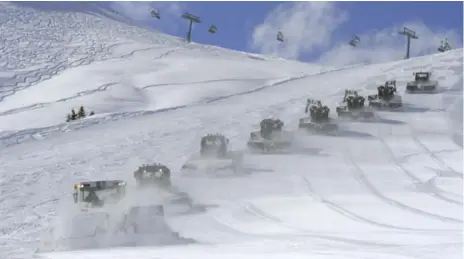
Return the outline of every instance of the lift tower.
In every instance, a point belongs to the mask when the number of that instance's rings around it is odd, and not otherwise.
[[[191,36],[192,28],[193,23],[200,23],[201,21],[199,17],[193,15],[188,13],[184,13],[182,16],[183,19],[189,20],[189,29],[187,35],[187,40],[190,44],[191,40]]]
[[[410,55],[410,42],[411,38],[414,39],[418,39],[418,37],[415,32],[405,27],[404,27],[403,31],[400,31],[399,34],[404,35],[407,37],[407,46],[405,59],[409,59]]]

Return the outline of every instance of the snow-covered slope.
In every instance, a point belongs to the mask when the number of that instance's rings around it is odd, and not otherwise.
[[[8,136],[13,132],[33,128],[44,128],[52,126],[62,129],[65,116],[73,108],[77,109],[81,104],[98,115],[106,115],[118,113],[135,113],[183,106],[261,89],[290,80],[304,73],[314,73],[321,72],[322,67],[292,62],[283,62],[254,55],[194,44],[185,44],[182,40],[123,23],[105,17],[76,12],[58,12],[40,11],[6,3],[2,3],[1,15],[4,21],[1,28],[2,38],[0,53],[0,63],[4,68],[0,75],[0,131],[7,131]],[[91,3],[73,3],[88,8],[92,7]]]
[[[188,45],[167,36],[138,32],[136,28],[115,21],[77,13],[44,13],[8,4],[10,12],[30,12],[29,17],[47,21],[57,30],[65,20],[84,26],[101,23],[100,29],[120,25],[117,35],[99,32],[93,42],[106,46],[94,52],[107,54],[85,53],[87,65],[72,67],[63,52],[73,48],[86,48],[89,26],[76,36],[83,47],[61,42],[52,48],[63,59],[47,57],[47,51],[30,47],[27,52],[13,44],[2,52],[18,51],[9,58],[13,65],[5,72],[0,121],[2,148],[0,152],[0,188],[2,205],[0,209],[0,258],[30,258],[42,234],[55,220],[60,212],[58,204],[70,201],[71,184],[79,180],[106,179],[127,179],[136,166],[145,162],[162,162],[173,170],[173,183],[199,202],[218,205],[203,214],[169,217],[168,224],[182,236],[194,239],[202,244],[151,248],[118,248],[43,254],[44,258],[262,258],[442,258],[453,259],[462,258],[462,138],[457,142],[456,132],[462,134],[462,49],[404,61],[332,71],[328,68],[264,58],[259,60],[246,54],[192,44]],[[375,123],[359,123],[339,122],[343,133],[337,137],[309,136],[300,133],[298,144],[304,152],[288,155],[246,155],[245,162],[249,176],[223,178],[183,176],[178,172],[185,159],[198,148],[199,137],[209,132],[222,132],[231,139],[232,149],[243,150],[250,132],[262,118],[272,115],[280,116],[289,130],[295,130],[307,97],[319,98],[334,111],[346,87],[357,89],[364,95],[374,92],[376,85],[388,79],[396,79],[406,107],[404,112],[378,112],[379,121]],[[441,92],[434,95],[403,95],[404,86],[415,70],[431,70],[441,84]],[[97,112],[95,117],[67,124],[63,120],[68,110],[81,104]],[[48,59],[47,67],[33,67],[34,55]],[[120,44],[106,51],[111,43]]]

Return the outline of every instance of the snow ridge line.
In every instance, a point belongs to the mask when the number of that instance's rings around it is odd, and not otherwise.
[[[433,151],[432,151],[425,145],[414,135],[412,135],[412,139],[426,151],[432,158],[434,160],[441,165],[449,170],[449,172],[454,174],[457,177],[463,179],[463,174],[456,171],[445,163],[439,158],[437,157]]]
[[[60,99],[55,101],[42,103],[38,103],[27,106],[21,107],[0,112],[0,116],[10,115],[13,114],[42,108],[52,104],[66,101],[74,99],[91,94],[108,90],[112,86],[118,84],[114,82],[112,83],[103,84],[95,89],[83,91],[78,93],[73,96],[68,97]],[[179,49],[173,49],[175,50],[170,50],[158,56],[153,58],[154,60],[162,58],[178,50]],[[128,56],[134,55],[136,51],[132,51],[132,52],[125,55]],[[16,91],[16,89],[13,89],[13,92],[6,96],[12,96]],[[80,64],[83,65],[89,65],[87,64]],[[51,76],[48,78],[47,79],[51,79]],[[3,99],[0,97],[0,101]],[[136,50],[141,51],[143,50]],[[86,60],[83,61],[86,62]]]
[[[271,222],[277,225],[296,230],[303,232],[302,236],[315,238],[324,240],[328,240],[338,242],[350,244],[367,246],[376,247],[398,247],[399,245],[392,244],[378,243],[371,242],[346,238],[331,236],[316,234],[312,231],[306,229],[302,229],[291,226],[272,216],[271,216],[255,207],[254,205],[250,204],[245,206],[245,209],[253,215],[266,221]]]
[[[421,187],[417,185],[422,185],[427,183],[428,182],[423,182],[414,174],[409,170],[404,167],[401,163],[394,155],[394,153],[390,146],[389,146],[383,138],[379,138],[380,142],[381,141],[388,151],[391,157],[395,162],[396,166],[402,170],[408,177],[412,179],[416,187]],[[463,203],[457,200],[451,199],[444,196],[440,193],[440,192],[444,191],[442,190],[433,183],[428,186],[429,187],[426,192],[429,195],[437,199],[442,200],[446,202],[458,205],[458,206],[463,204]]]
[[[124,59],[133,56],[135,53],[147,51],[157,49],[168,48],[170,47],[163,47],[157,46],[155,47],[150,47],[139,49],[134,50],[129,53],[120,56],[116,59]],[[161,54],[160,56],[154,58],[156,61],[156,59],[160,59],[166,55],[167,55],[172,52],[178,49],[176,48],[175,50],[171,50],[166,52],[165,54]],[[114,59],[113,57],[112,59]]]
[[[455,218],[438,215],[409,206],[396,200],[390,198],[381,193],[367,178],[364,171],[357,165],[352,156],[348,153],[347,157],[354,170],[353,171],[354,177],[365,186],[366,186],[371,193],[381,200],[391,205],[395,205],[395,206],[414,213],[420,215],[441,220],[442,221],[451,222],[461,224],[463,223],[463,221]]]
[[[116,84],[117,83],[108,83],[100,86],[95,89],[88,90],[79,92],[76,94],[72,96],[60,99],[52,102],[38,103],[31,105],[18,108],[12,109],[2,112],[0,112],[0,116],[2,116],[9,115],[26,111],[28,111],[45,107],[54,103],[64,102],[70,100],[78,98],[84,96],[92,94],[98,92],[102,92],[107,90],[112,86]]]
[[[2,101],[18,92],[18,91],[26,89],[40,82],[48,80],[59,73],[67,68],[73,67],[77,67],[87,65],[92,62],[86,58],[82,58],[77,60],[70,63],[69,65],[65,66],[65,61],[60,62],[57,64],[52,66],[48,66],[32,71],[16,74],[8,80],[15,80],[21,78],[21,81],[16,81],[12,84],[8,82],[3,82],[2,88],[10,88],[12,89],[3,90],[2,93],[9,92],[7,94],[0,96],[0,101]]]
[[[116,43],[107,46],[106,49],[103,49],[99,52],[95,53],[94,58],[88,55],[82,58],[69,62],[69,59],[67,58],[57,63],[52,65],[47,65],[44,67],[31,71],[19,73],[14,75],[8,79],[5,80],[12,80],[17,82],[11,83],[7,82],[3,82],[3,87],[12,87],[14,88],[1,92],[11,92],[4,96],[0,96],[0,101],[1,101],[17,92],[18,91],[23,90],[33,85],[42,81],[49,80],[51,77],[68,68],[73,68],[87,65],[91,64],[94,60],[106,60],[104,57],[108,54],[111,49],[122,44],[120,43]],[[84,49],[87,51],[96,49],[95,39],[88,42],[89,44],[91,41],[91,45],[86,46]],[[55,52],[55,56],[43,63],[52,63],[57,61],[58,59]],[[99,57],[95,54],[100,54],[104,55],[103,57]],[[72,53],[74,53],[79,49],[73,49]],[[35,54],[32,58],[38,55],[36,52]],[[20,78],[22,78],[20,81],[15,81]],[[82,53],[77,55],[83,55]]]
[[[246,91],[238,93],[222,96],[213,99],[206,102],[206,104],[212,103],[223,100],[231,98],[245,95],[258,92],[272,88],[280,86],[286,83],[303,79],[313,76],[323,75],[324,74],[328,73],[335,72],[352,68],[352,66],[349,66],[349,67],[334,69],[307,74],[302,74],[297,76],[293,76],[282,79],[275,82],[258,87],[251,90]]]
[[[403,157],[399,159],[400,163],[407,161],[410,158],[416,156],[422,155],[424,153],[420,152],[416,152],[411,154],[406,155]],[[459,149],[455,148],[457,149],[446,149],[438,151],[433,151],[433,153],[438,154],[451,152],[457,152],[462,150],[463,149]]]
[[[167,86],[174,86],[187,85],[202,84],[207,83],[226,82],[231,82],[250,81],[261,81],[268,80],[268,78],[253,79],[239,78],[226,78],[222,79],[214,79],[206,80],[191,82],[184,82],[164,83],[149,85],[140,88],[143,89],[154,88],[158,87]]]
[[[57,131],[66,131],[85,128],[93,125],[100,124],[105,121],[115,121],[124,118],[129,118],[157,114],[181,109],[194,107],[221,101],[231,98],[265,90],[272,87],[276,87],[289,82],[306,78],[311,76],[315,76],[352,68],[350,67],[318,72],[311,74],[305,74],[282,79],[278,81],[268,84],[259,87],[248,91],[222,96],[208,100],[205,102],[199,102],[187,105],[183,105],[155,110],[149,111],[135,111],[115,113],[98,118],[87,118],[83,120],[69,123],[64,123],[57,125],[40,128],[28,129],[15,132],[6,132],[0,133],[0,145],[10,146],[19,144],[25,140],[30,139],[32,135],[37,134],[48,136]],[[161,55],[157,58],[161,58],[174,52],[180,50],[177,48]]]
[[[0,101],[2,101],[19,91],[24,90],[36,84],[50,79],[66,69],[80,67],[89,65],[96,61],[104,61],[115,60],[132,56],[136,53],[149,50],[156,49],[171,48],[169,47],[157,46],[148,48],[134,50],[129,53],[120,56],[108,58],[101,58],[88,56],[68,63],[68,61],[62,61],[54,65],[48,65],[42,68],[36,70],[15,74],[7,80],[16,81],[14,83],[4,82],[2,83],[4,88],[12,88],[1,92],[1,93],[8,92],[10,93],[0,96]],[[116,43],[106,47],[100,54],[107,55],[111,49],[124,43]],[[175,48],[153,59],[159,59],[180,49],[178,46]],[[19,82],[14,80],[22,78]]]
[[[306,177],[302,176],[302,178],[305,183],[308,190],[308,195],[318,200],[322,203],[326,205],[326,206],[342,215],[354,220],[376,226],[385,228],[405,231],[420,232],[440,232],[457,231],[455,230],[439,230],[431,229],[413,228],[403,227],[387,224],[372,220],[357,214],[345,208],[340,205],[329,200],[315,193],[310,182]]]

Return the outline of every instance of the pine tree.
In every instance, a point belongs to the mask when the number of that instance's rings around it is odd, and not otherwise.
[[[83,106],[82,105],[79,109],[77,116],[78,119],[81,119],[86,117],[86,113]]]
[[[71,120],[76,120],[77,119],[77,115],[74,109],[72,109],[71,114]]]
[[[92,110],[89,114],[89,116],[95,115],[95,112],[93,111]]]

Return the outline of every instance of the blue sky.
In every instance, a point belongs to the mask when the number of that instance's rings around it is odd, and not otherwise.
[[[462,47],[463,15],[463,2],[441,2],[286,2],[134,2],[130,3],[114,2],[110,5],[117,10],[147,25],[169,34],[184,37],[188,27],[187,21],[178,18],[184,10],[201,17],[203,22],[194,26],[193,41],[232,49],[266,54],[305,61],[340,64],[381,62],[404,57],[405,39],[396,32],[405,25],[415,30],[420,38],[412,43],[412,56],[434,53],[443,38],[447,37],[452,47]],[[345,44],[354,35],[359,35],[362,43],[355,50]],[[158,20],[152,19],[147,12],[151,7],[160,9],[162,18]],[[286,38],[284,43],[277,42],[275,38],[277,30],[282,30]],[[218,26],[218,33],[212,36],[207,31],[211,24]]]

